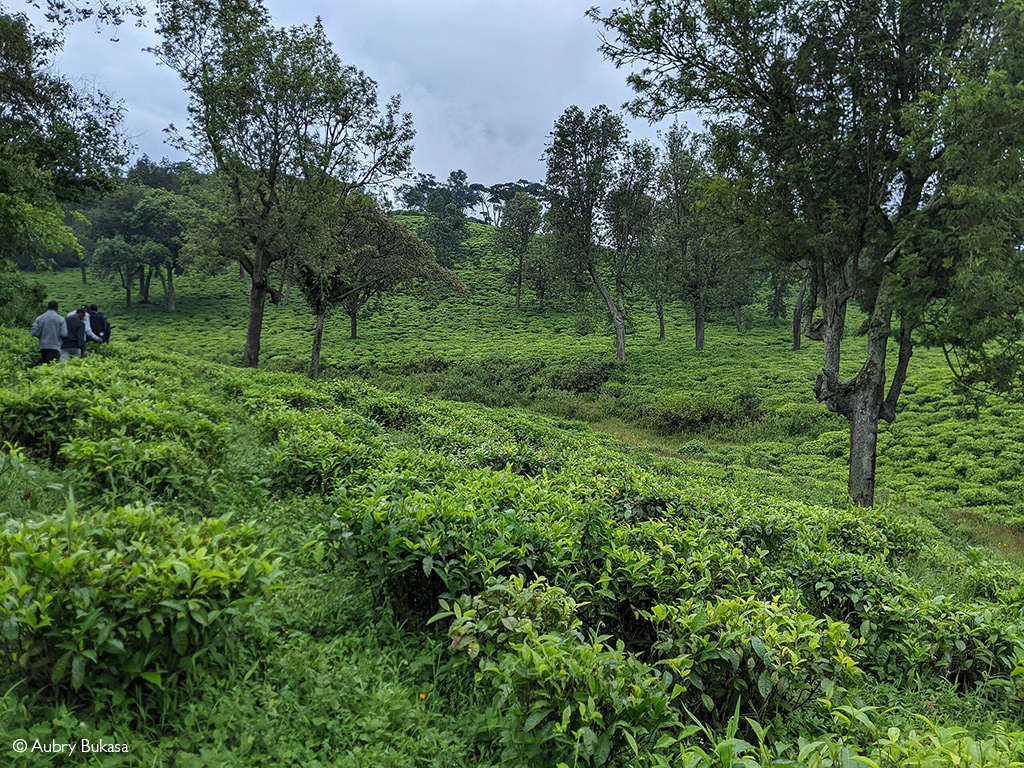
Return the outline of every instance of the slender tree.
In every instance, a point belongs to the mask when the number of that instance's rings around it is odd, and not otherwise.
[[[578,106],[569,107],[556,121],[545,155],[547,163],[546,189],[549,206],[548,216],[556,253],[574,275],[587,275],[606,305],[616,336],[616,355],[618,360],[625,359],[625,314],[606,285],[601,273],[602,252],[600,247],[604,233],[604,207],[626,140],[626,130],[622,118],[603,105],[593,108],[588,116]]]
[[[538,231],[542,222],[541,208],[538,199],[523,192],[518,192],[505,207],[497,232],[499,244],[511,260],[513,265],[510,277],[515,286],[515,309],[519,310],[521,300],[527,256],[534,236]]]
[[[350,338],[356,339],[358,314],[367,302],[418,279],[440,283],[463,294],[464,288],[456,275],[438,264],[432,251],[404,225],[383,214],[369,195],[351,194],[343,198],[338,194],[338,205],[330,210],[330,220],[315,229],[316,236],[305,241],[296,253],[295,265],[298,284],[316,316],[311,362],[311,377],[319,377],[323,333],[327,316],[337,307],[343,308],[350,320]]]

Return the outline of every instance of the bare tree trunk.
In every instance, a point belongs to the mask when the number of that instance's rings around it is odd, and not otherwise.
[[[744,333],[743,319],[742,314],[742,306],[736,302],[733,306],[733,312],[738,334]]]
[[[517,279],[515,299],[515,309],[519,311],[521,298],[523,277],[524,261],[524,254],[520,254],[517,272]]]
[[[358,312],[349,311],[350,321],[350,339],[357,339],[357,318]]]
[[[284,292],[282,298],[281,304],[285,305],[289,303],[293,282],[293,278],[291,270],[289,270],[285,285]]]
[[[624,315],[604,285],[597,271],[596,265],[591,261],[588,265],[588,270],[595,286],[605,301],[616,333],[616,356],[619,361],[625,360],[625,320]]]
[[[126,308],[131,310],[132,306],[132,284],[125,285],[126,295]]]
[[[695,333],[695,348],[702,351],[705,347],[705,310],[702,296],[698,296],[693,302]]]
[[[246,276],[246,272],[244,266],[240,260],[239,265],[239,279],[243,279],[244,280]]]
[[[320,361],[323,331],[325,322],[325,313],[317,313],[316,326],[313,343],[311,363],[311,378],[315,380],[318,379],[320,371]]]
[[[87,286],[87,273],[86,264],[84,260],[80,259],[79,264],[81,272],[82,284]]]
[[[664,307],[662,301],[656,301],[656,310],[659,321],[659,341],[663,341],[666,337],[665,330]]]
[[[174,265],[168,264],[167,269],[167,282],[165,288],[165,309],[169,312],[174,312],[176,308],[175,305],[175,292],[173,280],[174,273],[173,266]]]
[[[249,319],[245,347],[243,355],[243,366],[253,368],[258,367],[262,326],[266,299],[268,291],[268,287],[265,274],[258,278],[254,276],[250,292],[250,298]]]
[[[800,290],[793,312],[793,340],[792,351],[799,351],[801,347],[801,331],[804,300],[808,285],[809,277],[809,271],[805,270]]]

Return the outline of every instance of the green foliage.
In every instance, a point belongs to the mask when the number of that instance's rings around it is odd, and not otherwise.
[[[758,719],[796,711],[835,685],[846,686],[853,682],[859,670],[853,656],[859,643],[851,635],[847,624],[817,618],[801,610],[793,595],[774,598],[771,602],[753,599],[733,598],[708,602],[691,600],[677,605],[655,605],[647,615],[654,622],[659,638],[653,648],[680,677],[686,690],[682,698],[687,706],[711,723],[723,726],[736,709]]]
[[[4,601],[0,608],[3,674],[10,680],[20,677],[56,699],[74,693],[88,695],[98,707],[121,706],[128,696],[143,708],[159,701],[159,691],[174,688],[197,669],[225,669],[242,649],[237,636],[239,621],[271,583],[274,565],[255,542],[255,531],[210,519],[189,526],[153,507],[127,507],[82,516],[70,502],[64,519],[52,518],[3,531],[0,538]]]
[[[737,401],[726,397],[703,395],[698,396],[682,396],[661,402],[654,406],[646,418],[646,424],[660,434],[668,435],[695,431],[714,426],[726,426],[738,423],[745,417]]]
[[[200,394],[184,392],[165,380],[134,378],[115,360],[95,358],[89,361],[70,361],[66,364],[34,368],[16,376],[0,396],[0,438],[22,446],[30,456],[49,460],[75,471],[78,488],[87,493],[112,493],[115,497],[144,498],[153,493],[165,497],[207,495],[213,492],[227,448],[227,430],[222,422],[223,414]]]

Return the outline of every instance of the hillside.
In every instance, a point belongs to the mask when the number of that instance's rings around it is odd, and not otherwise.
[[[300,299],[268,313],[263,372],[232,368],[243,333],[244,284],[231,276],[182,280],[175,316],[149,306],[122,313],[109,286],[75,284],[76,272],[53,276],[48,291],[65,304],[99,302],[115,326],[113,344],[87,359],[41,368],[27,331],[0,329],[0,441],[0,514],[2,518],[4,691],[0,738],[126,744],[130,754],[105,754],[100,764],[429,766],[676,765],[1019,765],[1024,758],[1020,716],[1024,702],[1024,581],[1015,521],[1019,514],[1019,410],[991,404],[972,419],[949,418],[957,403],[934,357],[919,365],[883,453],[881,483],[891,489],[887,505],[868,511],[842,502],[842,424],[821,415],[806,393],[816,351],[787,352],[784,329],[757,322],[741,339],[724,323],[711,326],[703,355],[690,351],[681,312],[662,345],[638,310],[625,365],[614,366],[601,319],[584,305],[571,312],[511,314],[494,265],[475,263],[467,299],[404,296],[363,322],[357,342],[332,325],[324,350],[332,375],[318,384],[288,370],[302,366],[311,322]],[[630,436],[629,444],[591,429],[586,422]],[[964,487],[1000,494],[995,501],[965,496]],[[23,765],[69,762],[29,753]]]
[[[655,312],[640,299],[631,309],[626,363],[615,364],[613,335],[602,309],[586,296],[540,313],[531,294],[517,313],[503,281],[504,264],[491,253],[489,228],[474,224],[469,261],[458,270],[470,293],[465,297],[420,291],[387,298],[360,322],[357,340],[349,339],[348,319],[341,314],[328,320],[323,358],[326,376],[350,376],[387,389],[500,406],[520,405],[541,413],[588,422],[597,429],[675,456],[699,459],[704,471],[725,479],[733,467],[756,468],[799,481],[801,500],[838,501],[845,498],[849,425],[813,400],[813,377],[820,367],[821,344],[807,340],[800,352],[791,352],[788,323],[767,320],[763,301],[746,309],[747,332],[738,335],[730,315],[709,323],[706,351],[694,350],[690,316],[680,304],[667,308],[668,339],[658,342]],[[1024,406],[997,398],[967,405],[959,395],[940,351],[917,349],[895,424],[879,426],[878,498],[953,514],[955,523],[975,528],[985,541],[1001,542],[1024,564]],[[94,277],[83,287],[77,270],[44,276],[50,295],[69,305],[98,302],[116,326],[115,338],[236,365],[244,342],[247,287],[236,275],[187,275],[179,280],[179,313],[164,313],[156,287],[153,304],[125,310],[123,295]],[[268,305],[261,366],[267,370],[308,372],[313,317],[296,290],[285,306]],[[849,366],[863,359],[864,339],[856,334],[860,319],[851,315],[848,332]]]

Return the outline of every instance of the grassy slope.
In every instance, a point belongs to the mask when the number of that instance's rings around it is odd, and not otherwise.
[[[860,512],[780,501],[764,492],[769,486],[788,499],[828,498],[834,482],[785,476],[746,466],[659,456],[591,433],[583,426],[467,404],[426,401],[332,380],[316,386],[288,374],[247,372],[202,361],[224,355],[242,335],[240,314],[222,338],[211,331],[243,301],[238,284],[226,279],[181,285],[183,313],[172,318],[146,307],[129,316],[110,310],[119,340],[101,356],[7,378],[8,397],[73,390],[77,415],[123,384],[153,394],[150,409],[169,411],[166,429],[138,436],[139,445],[188,442],[187,417],[196,402],[231,430],[222,464],[145,486],[139,465],[123,465],[117,482],[85,482],[107,474],[108,456],[85,449],[104,438],[71,419],[55,427],[64,439],[79,436],[79,450],[45,462],[3,476],[2,512],[9,527],[63,505],[60,490],[46,489],[46,480],[80,485],[80,510],[107,509],[130,500],[157,501],[182,518],[229,514],[256,527],[284,557],[282,585],[260,608],[266,623],[240,634],[248,660],[225,675],[196,680],[170,697],[154,721],[135,723],[129,707],[97,712],[50,702],[45,693],[15,688],[3,698],[2,739],[95,737],[131,743],[133,764],[218,765],[483,765],[499,760],[501,728],[520,729],[513,712],[495,713],[486,684],[473,685],[472,667],[453,666],[444,629],[426,630],[422,623],[436,604],[423,553],[447,552],[449,577],[471,595],[489,572],[507,575],[523,566],[468,566],[483,552],[495,557],[506,531],[513,550],[521,534],[536,543],[538,555],[528,568],[596,607],[584,615],[589,625],[643,646],[615,616],[624,590],[636,589],[632,602],[646,611],[654,601],[698,600],[712,606],[734,594],[769,602],[797,572],[805,597],[791,597],[819,616],[840,611],[860,633],[858,579],[878,579],[874,601],[901,595],[898,611],[919,611],[948,638],[968,640],[970,656],[999,639],[1016,642],[1008,612],[1020,610],[1022,575],[994,554],[966,548],[908,510],[890,509],[863,520]],[[878,706],[877,727],[900,727],[899,744],[926,751],[912,731],[914,712],[988,736],[996,719],[1012,719],[1020,698],[965,683],[955,665],[945,673],[926,661],[889,675],[873,672],[852,684],[848,706]],[[268,359],[300,344],[306,319],[293,305],[272,316],[265,341]],[[774,724],[785,738],[812,737],[837,728],[824,710],[812,704]],[[369,337],[355,345],[332,344],[333,361],[359,348],[377,362],[407,361],[425,350],[420,336],[373,350]],[[537,339],[529,354],[543,354],[566,335],[575,354],[598,355],[608,339],[558,334],[534,317]],[[4,372],[8,377],[32,358],[32,340],[21,330],[5,336]],[[615,566],[612,599],[596,594],[582,562],[604,573],[600,558]],[[358,551],[304,547],[338,528],[351,531]],[[142,401],[116,393],[107,416],[113,424],[131,422]],[[482,354],[498,323],[495,309],[490,322],[465,331],[467,349]],[[388,550],[372,545],[375,526],[402,525],[414,547],[392,537]],[[876,733],[841,728],[829,739],[867,748],[882,738]],[[613,543],[601,550],[582,541],[591,518]],[[653,537],[680,555],[657,561],[643,554]],[[668,377],[669,363],[638,365],[650,384]],[[544,760],[511,755],[509,765],[550,765]],[[67,304],[73,285],[57,282],[52,292]],[[998,666],[982,680],[1008,681],[1009,668]],[[690,364],[689,383],[699,378],[694,355],[677,350]],[[656,347],[633,344],[638,360],[655,355]],[[195,446],[175,460],[195,469]],[[780,333],[761,329],[747,339],[773,340]],[[726,348],[730,336],[723,328],[709,340]],[[406,299],[395,319],[416,312],[415,302]],[[779,378],[803,375],[781,365],[772,369]],[[659,752],[693,755],[684,743]],[[1004,607],[982,621],[988,600]],[[730,356],[740,365],[749,357],[733,347]],[[975,637],[972,621],[994,635]],[[188,293],[202,289],[208,297],[196,302]],[[100,292],[88,298],[114,307]],[[743,391],[742,373],[728,376]],[[942,592],[953,602],[929,602]],[[448,533],[435,538],[434,520]],[[828,591],[816,584],[826,574]]]

